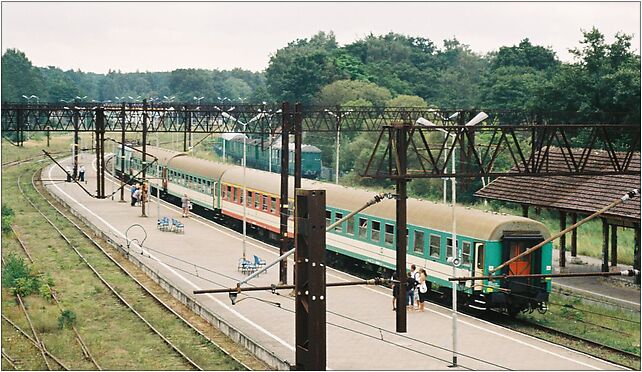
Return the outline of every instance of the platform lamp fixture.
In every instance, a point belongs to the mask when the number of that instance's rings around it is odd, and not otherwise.
[[[246,248],[247,224],[246,209],[248,201],[247,199],[246,176],[246,150],[247,134],[245,134],[247,125],[269,114],[265,112],[261,112],[255,116],[245,123],[244,123],[230,115],[228,112],[223,111],[215,105],[214,108],[220,111],[224,117],[233,121],[239,124],[243,127],[243,186],[242,195],[240,199],[243,206],[243,229],[242,252],[242,259],[245,260],[246,258]]]
[[[268,171],[272,173],[272,146],[273,142],[272,137],[272,131],[271,122],[269,123],[270,131],[270,138],[268,142]],[[264,111],[264,110],[259,109],[259,113],[264,113],[270,118],[276,114],[282,112],[282,109],[278,109],[278,110],[272,113],[271,110]]]
[[[39,104],[39,97],[35,95],[25,96],[27,95],[22,95],[23,99],[24,97],[28,102],[29,104],[31,100],[31,99],[35,98],[37,104]]]
[[[340,133],[341,119],[346,116],[350,114],[353,110],[348,110],[344,112],[338,111],[338,115],[328,109],[324,109],[325,112],[333,116],[336,120],[336,131],[335,150],[336,154],[335,155],[335,184],[339,184],[339,176],[340,142]]]
[[[450,177],[451,183],[452,213],[451,257],[448,257],[448,261],[452,266],[452,275],[456,278],[456,269],[461,263],[462,258],[458,248],[456,230],[456,180],[454,176],[456,172],[455,161],[455,140],[458,135],[449,132],[441,128],[437,128],[438,130],[446,133],[453,139],[449,151],[452,152],[452,176]],[[457,283],[453,282],[452,285],[452,348],[453,352],[452,359],[452,366],[457,367]],[[467,127],[471,127],[485,120],[488,116],[485,112],[480,112],[463,126]],[[416,123],[428,127],[436,127],[437,125],[422,117],[417,119]],[[444,164],[444,171],[448,165]]]

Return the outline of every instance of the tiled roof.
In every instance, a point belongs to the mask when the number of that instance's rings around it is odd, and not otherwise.
[[[640,175],[604,175],[602,176],[564,176],[542,177],[499,177],[473,195],[480,197],[548,208],[577,212],[587,214],[595,212],[630,190],[640,187]],[[604,216],[640,221],[640,197],[619,205],[605,213]],[[600,170],[612,168],[608,153],[604,151],[593,151],[590,156],[585,168],[587,170]],[[546,164],[550,170],[568,170],[567,164],[564,160],[562,153],[559,149],[551,149],[549,160]],[[628,170],[640,171],[640,152],[633,154]],[[624,153],[617,153],[619,161],[624,158]],[[573,155],[580,155],[582,150],[578,149]]]

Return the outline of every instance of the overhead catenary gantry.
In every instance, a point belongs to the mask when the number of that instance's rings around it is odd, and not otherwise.
[[[465,181],[474,178],[494,176],[555,176],[640,174],[640,169],[631,168],[631,157],[640,150],[640,123],[622,123],[616,118],[637,116],[618,113],[599,113],[579,123],[570,112],[546,113],[492,110],[483,110],[489,116],[482,121],[473,120],[482,110],[442,109],[395,107],[367,107],[306,106],[287,102],[272,105],[260,104],[222,105],[183,103],[137,103],[90,105],[79,102],[64,104],[2,104],[1,127],[4,134],[15,133],[16,143],[23,144],[25,132],[74,132],[74,159],[78,153],[78,132],[95,132],[100,179],[97,197],[104,197],[104,132],[119,132],[124,143],[126,133],[172,132],[183,133],[185,151],[189,148],[187,141],[191,134],[234,133],[254,134],[266,139],[281,136],[281,148],[289,148],[289,134],[294,134],[295,189],[300,188],[301,143],[305,132],[345,133],[354,132],[374,132],[377,139],[366,167],[357,171],[362,177],[391,180],[397,182],[397,231],[403,232],[405,224],[406,183],[411,179],[453,177]],[[287,234],[288,151],[282,151],[281,200],[281,255],[289,250]],[[397,234],[398,272],[405,272],[405,235]],[[397,312],[397,331],[406,332],[405,311]],[[401,274],[399,308],[403,309],[405,278]],[[279,276],[281,282],[286,284],[287,266],[281,265]],[[562,158],[562,166],[550,167],[553,157]],[[595,166],[597,152],[606,152],[609,157],[599,156],[600,166]],[[457,159],[457,170],[448,166],[453,158]]]

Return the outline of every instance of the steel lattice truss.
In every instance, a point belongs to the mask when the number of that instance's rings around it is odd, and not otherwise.
[[[629,124],[614,121],[627,117],[636,117],[627,113],[602,113],[588,119],[589,124],[576,122],[572,113],[534,113],[511,111],[484,110],[490,117],[473,127],[463,125],[480,111],[468,110],[447,110],[403,108],[323,107],[292,105],[257,105],[131,104],[93,106],[78,103],[70,106],[58,104],[2,104],[1,124],[3,132],[64,131],[96,131],[96,118],[104,116],[104,132],[143,132],[143,127],[148,132],[223,133],[280,134],[285,124],[288,132],[377,132],[379,137],[363,176],[374,178],[435,178],[453,175],[448,166],[456,153],[458,165],[457,177],[551,175],[640,174],[639,168],[631,167],[631,160],[640,147],[640,126],[638,122]],[[408,173],[400,176],[396,169],[397,161],[393,133],[403,122],[408,140]],[[593,166],[599,153],[608,153],[608,164],[598,167]],[[437,126],[412,126],[421,116]],[[548,163],[561,158],[565,166],[551,168]]]
[[[624,125],[484,125],[472,127],[460,126],[429,127],[405,124],[385,127],[380,132],[374,149],[362,176],[377,179],[439,178],[444,176],[469,177],[504,176],[535,176],[608,175],[622,174],[640,176],[640,126]],[[396,150],[396,137],[401,130],[407,138],[407,148],[400,153],[406,155],[407,171],[403,175],[397,170],[401,161]],[[450,168],[455,154],[462,157],[457,159],[459,169],[454,175]],[[501,154],[503,163],[500,169],[494,169]]]
[[[148,132],[239,133],[266,133],[278,131],[284,121],[294,122],[299,119],[302,132],[336,132],[338,127],[343,132],[365,131],[378,132],[384,126],[399,122],[412,121],[422,116],[439,125],[449,125],[461,122],[466,117],[471,117],[479,111],[449,109],[445,110],[405,108],[322,107],[308,106],[302,107],[291,105],[219,105],[163,104],[146,105],[131,104],[94,106],[80,104],[67,106],[60,104],[2,104],[1,120],[2,130],[7,132],[19,130],[26,132],[37,131],[68,131],[77,130],[81,132],[94,131],[98,111],[103,110],[105,117],[105,131],[113,131],[142,132],[145,118]],[[483,110],[490,115],[486,122],[493,125],[506,124],[544,124],[543,114],[513,111]],[[615,115],[596,114],[587,121],[592,123],[623,124],[612,121],[619,116]],[[544,115],[549,118],[556,117],[555,123],[576,123],[569,113],[557,112]],[[462,113],[455,119],[447,120],[455,112]]]

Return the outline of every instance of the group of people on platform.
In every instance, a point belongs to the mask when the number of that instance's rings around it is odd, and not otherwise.
[[[80,165],[77,171],[77,176],[76,180],[79,182],[83,182],[88,183],[85,179],[85,170],[84,165]],[[66,174],[67,178],[66,177],[66,182],[72,182],[73,178],[73,172],[70,166],[66,166],[65,169]]]
[[[411,264],[411,271],[407,271],[406,299],[407,297],[407,311],[411,311],[418,310],[422,312],[425,311],[425,307],[424,302],[428,300],[429,290],[426,270],[422,268],[418,270],[415,264]],[[396,311],[397,301],[396,301],[399,289],[399,282],[393,284],[393,300],[392,298],[393,311]],[[399,279],[396,272],[393,275],[392,280],[398,281]]]
[[[145,187],[140,184],[136,184],[131,187],[130,191],[131,195],[131,206],[135,206],[144,199],[145,203],[146,201],[147,203],[148,197],[147,187]]]

